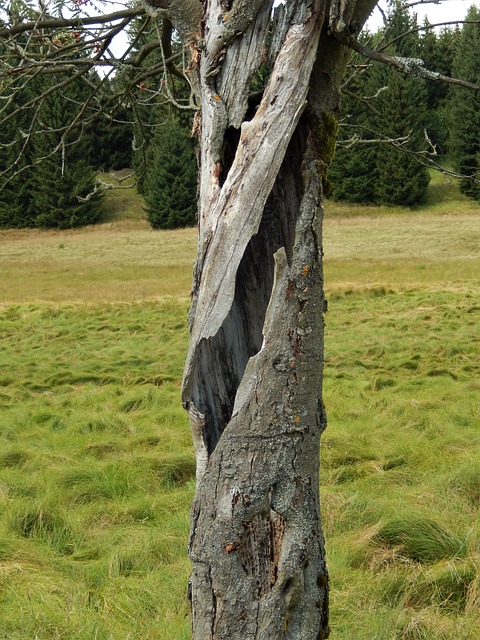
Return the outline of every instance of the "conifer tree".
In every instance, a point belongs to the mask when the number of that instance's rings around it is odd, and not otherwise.
[[[393,73],[388,69],[380,69],[388,72],[388,89],[379,96],[377,122],[379,128],[382,122],[388,123],[388,134],[392,140],[407,139],[406,148],[421,149],[422,126],[425,122],[425,113],[426,91],[422,80]],[[419,163],[415,157],[398,147],[385,143],[377,146],[376,154],[375,200],[379,203],[391,205],[410,206],[417,204],[424,199],[429,181],[429,175],[425,167]]]
[[[419,150],[422,146],[423,130],[426,124],[426,113],[427,93],[424,79],[395,73],[390,67],[375,65],[373,73],[378,76],[376,83],[381,87],[388,87],[379,96],[373,122],[375,130],[381,130],[386,125],[387,134],[391,140],[406,139],[405,148]],[[378,147],[376,154],[376,176],[375,185],[376,201],[383,204],[409,206],[419,203],[424,199],[429,181],[429,175],[425,167],[419,163],[414,156],[392,144],[383,144]],[[416,58],[419,54],[419,40],[416,30],[417,24],[416,17],[409,16],[407,8],[401,4],[396,4],[388,22],[387,31],[392,43],[391,52],[398,56]]]
[[[81,80],[71,84],[62,92],[54,92],[43,99],[35,127],[31,128],[31,112],[21,107],[57,82],[57,77],[39,75],[31,80],[26,86],[19,82],[17,91],[11,91],[15,86],[15,80],[0,93],[11,98],[5,105],[5,111],[11,113],[12,117],[4,123],[0,132],[0,165],[2,170],[15,166],[8,178],[0,178],[0,227],[49,227],[68,228],[96,222],[100,213],[100,197],[97,193],[86,202],[84,198],[95,191],[95,175],[91,165],[91,131],[81,126],[65,139],[65,145],[60,145],[62,131],[69,123],[77,106],[85,100],[86,92]],[[30,144],[24,145],[27,133],[32,136]]]
[[[24,118],[21,113],[16,119],[9,120],[0,130],[0,170],[4,171],[15,164],[16,175],[6,175],[0,176],[0,227],[7,228],[33,226],[33,220],[30,215],[29,203],[31,198],[33,173],[30,167],[31,149],[22,149],[21,142],[18,135],[22,128]],[[12,105],[12,109],[21,104],[19,95],[19,101]]]
[[[467,91],[459,87],[451,88],[449,101],[450,143],[451,157],[456,170],[463,175],[469,178],[460,182],[461,191],[473,199],[480,200],[480,124],[480,93]],[[459,45],[453,61],[453,75],[457,74],[471,82],[480,83],[480,68],[479,64],[480,50],[480,11],[473,5],[469,10],[459,38]]]
[[[0,83],[0,108],[5,116],[10,116],[0,128],[0,227],[16,227],[31,226],[32,222],[29,216],[29,207],[32,177],[32,170],[28,168],[31,160],[31,148],[24,144],[22,133],[29,130],[29,113],[19,108],[31,99],[32,95],[35,91],[35,80],[27,88],[14,78],[10,78]],[[16,173],[8,173],[8,169],[14,165]],[[0,40],[0,53],[2,53],[2,44]],[[14,63],[10,55],[9,62]]]
[[[375,199],[375,193],[373,176],[376,170],[376,151],[374,145],[366,144],[356,144],[352,141],[356,137],[366,141],[373,138],[370,120],[372,116],[370,112],[371,106],[368,101],[359,100],[357,96],[364,97],[368,95],[368,70],[360,68],[355,68],[348,86],[348,92],[343,96],[342,107],[342,119],[343,125],[340,137],[345,140],[345,146],[338,145],[336,151],[335,158],[329,171],[329,179],[332,185],[332,199],[355,203],[373,203]]]
[[[427,97],[424,80],[399,74],[389,67],[375,63],[365,72],[361,92],[365,97],[362,104],[353,111],[350,117],[362,134],[362,140],[381,138],[392,141],[373,145],[359,144],[356,149],[349,148],[347,153],[339,152],[331,171],[335,198],[349,201],[392,205],[411,206],[424,199],[429,180],[428,172],[406,149],[419,150],[422,145],[422,136],[426,121],[426,103]],[[387,49],[389,53],[407,58],[418,56],[419,47],[418,38],[415,32],[416,18],[410,17],[404,5],[396,4],[388,20],[385,32],[381,35],[391,43]],[[400,148],[403,140],[405,149]]]
[[[37,134],[34,140],[33,149],[36,161],[45,158],[35,166],[32,197],[30,203],[30,215],[34,222],[33,226],[67,228],[80,226],[96,222],[100,214],[100,194],[95,192],[95,174],[90,164],[91,148],[91,140],[86,132],[80,130],[72,132],[61,146],[60,150],[54,153],[60,142],[59,130],[68,124],[72,117],[68,101],[79,102],[83,96],[82,86],[77,83],[68,86],[68,96],[55,92],[49,95],[45,101],[42,114],[45,129]]]
[[[437,34],[425,18],[423,35],[419,41],[419,56],[423,61],[426,68],[446,76],[451,76],[453,59],[457,40],[460,33],[459,29],[444,28]],[[425,83],[427,94],[428,122],[427,129],[430,139],[436,146],[438,152],[445,155],[448,149],[449,126],[446,116],[446,106],[448,94],[448,84],[426,78]]]
[[[105,171],[118,170],[132,167],[133,122],[135,118],[130,104],[124,100],[115,100],[116,107],[112,108],[111,99],[122,90],[121,81],[116,76],[111,79],[103,78],[103,91],[101,96],[97,97],[95,107],[98,111],[98,115],[88,128],[88,135],[91,140],[91,147],[92,151],[90,159],[91,164],[96,170]],[[92,76],[91,80],[98,81],[98,73],[90,72]]]
[[[163,60],[158,50],[148,56],[148,61],[142,61],[134,71],[138,72],[144,66],[158,66],[162,71],[158,76],[148,77],[133,89],[135,100],[135,124],[133,128],[133,143],[132,166],[137,172],[137,187],[139,192],[146,197],[149,190],[153,184],[152,168],[156,151],[157,129],[166,127],[169,121],[175,120],[178,126],[184,129],[184,135],[188,136],[192,128],[192,117],[194,111],[187,107],[190,101],[191,87],[175,65],[163,65]],[[182,56],[182,45],[173,32],[172,23],[165,18],[156,22],[149,19],[134,21],[128,35],[132,46],[132,51],[138,53],[151,42],[161,38],[165,56],[171,59]],[[177,109],[179,103],[185,108]],[[196,173],[196,167],[194,159],[193,164]],[[123,79],[128,80],[128,76]]]
[[[153,228],[168,228],[185,227],[195,225],[196,219],[196,165],[191,143],[182,127],[174,121],[170,121],[158,131],[154,147],[155,151],[152,164],[152,168],[147,177],[145,188],[145,198],[147,205],[147,218]]]

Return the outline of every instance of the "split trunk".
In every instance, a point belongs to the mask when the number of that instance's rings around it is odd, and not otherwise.
[[[191,339],[183,383],[183,401],[190,417],[197,460],[197,491],[192,510],[190,555],[193,566],[190,585],[194,639],[276,639],[315,640],[328,637],[328,583],[319,506],[319,440],[326,423],[322,400],[323,322],[322,212],[326,172],[333,155],[339,82],[344,69],[345,51],[327,31],[335,9],[322,0],[288,2],[277,9],[272,22],[272,2],[238,0],[232,3],[207,2],[194,55],[198,60],[197,79],[201,100],[200,143],[199,234],[190,319]],[[252,75],[263,72],[261,87],[252,87]]]

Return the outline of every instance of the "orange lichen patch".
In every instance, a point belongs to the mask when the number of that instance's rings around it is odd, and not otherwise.
[[[300,421],[300,416],[295,416],[294,420],[295,420],[296,423],[299,423]]]
[[[220,96],[218,95],[220,94],[214,94],[214,99],[217,101],[221,100]]]

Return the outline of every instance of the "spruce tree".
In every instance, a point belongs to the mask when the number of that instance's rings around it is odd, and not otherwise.
[[[334,185],[333,197],[347,201],[409,206],[416,204],[424,198],[429,180],[428,171],[407,151],[399,148],[399,141],[409,139],[404,148],[415,151],[421,149],[423,132],[426,122],[426,103],[427,97],[424,80],[400,74],[386,65],[374,64],[364,74],[361,87],[355,87],[355,93],[365,96],[350,113],[343,108],[343,116],[353,122],[361,133],[363,140],[380,139],[398,141],[396,145],[387,141],[373,145],[363,144],[348,149],[348,153],[340,152],[335,160],[330,174]],[[411,18],[403,6],[395,5],[389,18],[385,32],[377,35],[377,39],[382,35],[391,44],[386,48],[390,54],[406,57],[418,57],[418,37],[415,33],[416,18]],[[347,100],[347,108],[352,105],[352,100]]]
[[[35,136],[33,147],[33,151],[36,162],[33,179],[30,207],[30,216],[35,227],[44,227],[71,228],[97,222],[101,211],[100,206],[101,201],[99,192],[90,197],[95,191],[95,174],[90,162],[91,152],[91,141],[88,130],[74,130],[67,136],[64,144],[55,152],[61,140],[59,131],[71,121],[73,109],[85,98],[83,85],[75,83],[67,87],[65,95],[55,91],[45,99],[42,112],[42,119],[46,128]],[[46,87],[51,79],[43,79]]]
[[[480,124],[480,93],[466,90],[460,87],[454,87],[450,92],[448,116],[450,124],[450,136],[449,145],[452,161],[456,170],[468,178],[460,182],[461,191],[473,199],[480,200]],[[466,21],[462,29],[453,63],[453,75],[475,83],[480,83],[480,68],[479,64],[480,50],[480,11],[473,5],[467,13]]]
[[[145,198],[147,205],[147,217],[152,227],[157,228],[169,229],[196,225],[196,164],[191,143],[186,134],[184,128],[174,121],[170,121],[157,132],[152,168],[147,177],[145,188]]]
[[[21,131],[23,118],[19,117],[8,121],[3,125],[0,131],[0,171],[5,172],[0,178],[0,227],[7,228],[34,226],[34,222],[30,214],[30,205],[32,189],[33,171],[30,166],[31,154],[30,149],[22,149]],[[12,167],[11,172],[6,170]]]
[[[133,167],[137,172],[137,190],[146,197],[152,181],[150,177],[156,151],[157,129],[166,127],[173,118],[182,129],[187,137],[192,129],[192,118],[193,112],[189,109],[178,109],[175,103],[186,106],[190,103],[191,88],[185,77],[173,66],[168,65],[163,69],[161,77],[148,77],[142,82],[138,82],[133,90],[135,101],[135,123],[133,127]],[[132,44],[132,53],[138,53],[153,40],[157,39],[160,33],[164,33],[173,28],[169,20],[165,18],[158,24],[150,20],[134,21],[129,31],[129,38]],[[176,55],[181,56],[182,44],[173,33],[170,44],[168,36],[163,43],[168,47],[163,53],[168,58],[172,58]],[[150,68],[153,64],[163,65],[160,52],[156,50],[140,63],[140,67],[131,71],[137,78],[142,67]],[[130,76],[126,75],[123,79],[128,80]]]
[[[34,81],[28,85],[24,85],[23,81],[13,78],[3,79],[0,85],[0,107],[4,119],[11,115],[10,119],[4,120],[0,129],[0,227],[18,227],[31,226],[33,222],[29,216],[29,206],[33,174],[32,170],[29,166],[31,162],[31,148],[24,145],[25,141],[23,135],[29,128],[29,113],[18,108],[27,103],[35,94],[35,85],[39,83]],[[2,53],[2,44],[0,40],[0,53]]]
[[[421,148],[422,125],[425,121],[425,111],[426,91],[422,80],[401,75],[388,69],[388,89],[379,96],[377,121],[379,129],[383,123],[387,123],[388,136],[394,140],[404,138],[409,139],[405,147],[417,149]],[[424,199],[429,181],[428,170],[418,162],[416,158],[405,151],[388,143],[378,145],[376,152],[375,200],[379,203],[391,205],[410,206],[417,204]]]
[[[116,171],[121,169],[130,168],[132,164],[133,115],[130,109],[124,107],[120,107],[112,114],[101,114],[93,124],[91,128],[91,144],[92,148],[91,163],[94,168],[101,171]]]
[[[103,78],[103,90],[101,95],[96,97],[95,106],[98,112],[97,118],[91,123],[88,134],[91,139],[91,147],[92,151],[90,160],[92,167],[100,171],[118,170],[132,167],[133,122],[135,118],[131,106],[123,100],[115,100],[116,108],[112,104],[115,95],[122,91],[122,80],[116,76],[112,79]],[[93,81],[97,82],[98,75],[93,72],[92,77]],[[104,108],[107,103],[109,108]]]
[[[453,59],[457,41],[460,31],[458,27],[454,29],[444,28],[437,34],[425,18],[423,36],[419,42],[419,56],[423,61],[426,68],[446,76],[451,76]],[[427,126],[428,135],[440,154],[445,155],[448,150],[449,125],[446,116],[446,106],[448,94],[448,84],[436,80],[426,79],[425,84],[427,92],[428,121]]]
[[[342,124],[339,139],[345,139],[346,147],[338,145],[336,151],[334,160],[330,168],[328,177],[333,187],[331,197],[335,200],[357,203],[374,203],[375,199],[374,181],[373,177],[376,170],[376,150],[374,144],[349,144],[346,140],[352,140],[356,136],[364,140],[373,139],[373,133],[369,122],[370,115],[368,102],[360,99],[368,94],[368,72],[361,68],[355,68],[348,87],[349,91],[343,96],[342,105]]]
[[[42,101],[35,128],[31,129],[32,110],[23,106],[58,82],[58,77],[50,75],[37,75],[27,83],[20,82],[17,89],[14,81],[6,86],[0,95],[5,101],[5,111],[15,115],[4,123],[0,132],[0,162],[2,171],[11,168],[0,180],[0,227],[49,227],[68,228],[96,222],[100,213],[100,198],[97,193],[87,201],[81,201],[95,190],[95,176],[90,160],[91,156],[89,130],[80,127],[67,136],[63,147],[54,152],[60,145],[62,131],[72,120],[80,105],[84,103],[87,93],[82,81],[74,82],[64,88],[63,92],[53,92]],[[25,132],[33,133],[29,144],[25,144]]]

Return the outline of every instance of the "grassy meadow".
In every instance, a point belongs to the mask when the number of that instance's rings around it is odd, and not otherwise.
[[[108,192],[104,223],[77,231],[1,231],[0,239],[0,640],[179,640],[191,637],[187,598],[189,505],[194,492],[194,459],[187,420],[179,402],[179,389],[188,338],[186,318],[196,237],[195,230],[163,232],[149,230],[134,191]],[[322,444],[322,505],[331,581],[332,639],[345,640],[476,640],[480,635],[480,208],[462,198],[455,186],[439,175],[432,180],[427,205],[414,211],[329,204],[325,224],[326,283],[327,293],[325,398],[330,422]]]

